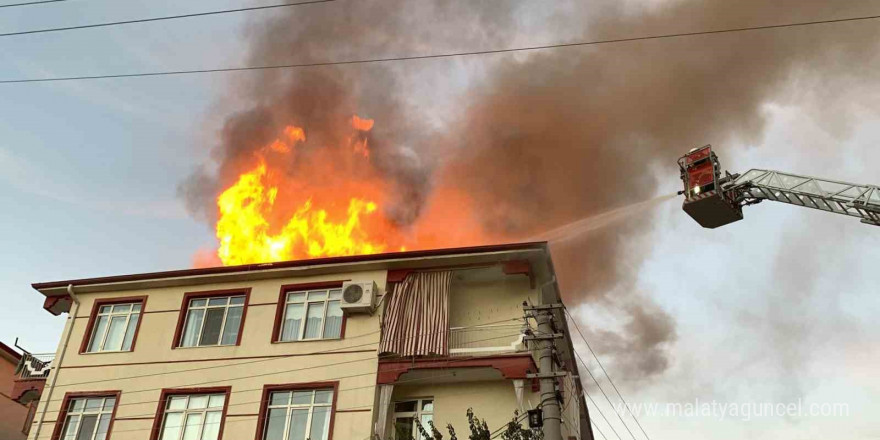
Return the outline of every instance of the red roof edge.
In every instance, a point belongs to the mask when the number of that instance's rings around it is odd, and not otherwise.
[[[0,350],[7,352],[10,356],[12,356],[18,360],[20,360],[22,356],[22,355],[4,343],[0,341]]]
[[[404,258],[413,258],[495,252],[516,250],[547,249],[547,241],[540,241],[453,248],[449,248],[362,255],[283,261],[279,262],[191,269],[113,276],[33,283],[32,287],[37,290],[64,287],[71,284],[75,286],[121,282],[138,281],[178,277],[255,271],[271,269],[290,268],[306,266],[367,262]]]

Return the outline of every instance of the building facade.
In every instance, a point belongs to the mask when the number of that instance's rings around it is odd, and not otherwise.
[[[548,249],[545,242],[345,257],[38,283],[33,287],[45,296],[45,310],[69,317],[41,392],[29,439],[76,440],[132,439],[153,440],[364,440],[376,437],[400,440],[417,434],[417,422],[434,422],[447,439],[447,422],[465,439],[468,431],[466,411],[469,407],[494,430],[541,404],[533,342],[534,320],[525,317],[523,305],[560,304],[560,298]],[[592,439],[568,332],[561,310],[556,318],[558,372],[556,380],[564,438]]]

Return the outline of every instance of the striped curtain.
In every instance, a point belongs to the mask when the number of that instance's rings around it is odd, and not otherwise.
[[[449,295],[453,271],[433,271],[431,272],[415,272],[407,275],[405,279],[395,285],[383,321],[383,336],[380,346],[380,353],[393,353],[401,356],[448,355],[449,307]]]

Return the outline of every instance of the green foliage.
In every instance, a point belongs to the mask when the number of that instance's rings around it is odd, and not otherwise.
[[[500,433],[500,439],[505,440],[543,440],[543,432],[539,429],[535,429],[523,428],[518,411],[515,411],[513,419],[509,422]],[[471,407],[467,409],[468,426],[470,433],[468,440],[492,440],[492,433],[489,429],[486,421],[475,416]],[[397,440],[443,440],[443,436],[436,428],[433,421],[429,421],[427,429],[419,420],[414,420],[418,430],[420,439],[413,438],[412,434],[406,433],[398,433]],[[456,432],[451,424],[447,424],[447,429],[450,436],[449,440],[458,440]],[[373,440],[380,440],[377,436]]]

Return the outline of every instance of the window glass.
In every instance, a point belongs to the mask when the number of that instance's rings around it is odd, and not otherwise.
[[[106,332],[107,323],[109,319],[108,316],[98,316],[95,327],[92,333],[92,341],[89,348],[88,352],[95,352],[100,351],[100,348],[102,345]]]
[[[306,428],[309,420],[308,409],[295,409],[291,411],[290,422],[288,428],[290,440],[305,440]]]
[[[184,336],[181,345],[185,347],[190,347],[198,345],[202,324],[204,312],[204,309],[195,309],[189,311],[185,327]]]
[[[199,440],[199,432],[201,428],[204,415],[203,413],[190,413],[186,415],[186,419],[183,436],[182,440]]]
[[[293,393],[292,404],[297,405],[304,404],[308,404],[312,403],[312,399],[313,391],[296,391]]]
[[[286,303],[284,311],[284,317],[279,337],[279,341],[296,341],[304,339],[334,339],[342,337],[342,323],[344,319],[341,306],[341,289],[334,289],[330,290],[315,290],[307,292],[288,292],[286,296]]]
[[[228,304],[229,298],[227,297],[224,297],[220,298],[210,298],[208,301],[208,306],[224,306]]]
[[[339,338],[341,335],[343,316],[340,301],[331,301],[327,303],[326,320],[324,332],[324,338]]]
[[[414,438],[420,438],[415,421],[418,420],[426,429],[430,429],[428,423],[433,420],[433,415],[434,403],[433,398],[426,398],[407,401],[395,402],[394,424],[394,440],[406,440]]]
[[[308,297],[309,301],[324,300],[327,298],[327,291],[311,291],[313,292],[309,292]]]
[[[183,334],[179,345],[183,347],[223,345],[236,345],[241,328],[245,296],[221,297],[194,299],[190,301]]]
[[[315,396],[314,403],[331,403],[332,395],[333,394],[331,390],[321,390],[315,392]]]
[[[202,409],[207,407],[208,399],[208,395],[203,395],[199,396],[193,396],[189,398],[189,402],[187,406],[188,409]]]
[[[124,337],[124,333],[128,318],[127,316],[112,316],[108,333],[103,347],[105,351],[118,351],[122,349],[122,344]]]
[[[313,411],[312,421],[309,436],[310,440],[327,440],[329,431],[330,407],[315,407]]]
[[[112,311],[113,314],[122,313],[129,313],[131,309],[131,304],[119,304],[113,306]]]
[[[287,410],[282,408],[283,409],[270,409],[268,415],[264,437],[264,440],[284,440]]]
[[[324,303],[309,303],[306,320],[304,339],[312,339],[321,337],[324,308]]]
[[[204,326],[199,344],[200,346],[209,345],[217,345],[219,341],[224,315],[226,311],[224,308],[209,308],[206,312]]]
[[[115,398],[93,397],[71,399],[64,421],[63,440],[106,440],[115,404]]]
[[[286,310],[286,315],[282,331],[281,340],[286,341],[290,341],[299,340],[303,318],[303,304],[288,304]]]
[[[270,405],[288,405],[290,398],[290,392],[273,392],[270,396]]]
[[[238,335],[243,309],[242,307],[230,307],[227,314],[221,342],[222,345],[234,345],[237,341]]]
[[[131,350],[142,304],[136,303],[101,306],[98,310],[94,325],[91,330],[90,341],[87,348],[87,352],[116,351],[127,351]]]
[[[218,440],[221,427],[223,422],[222,409],[225,399],[225,394],[197,394],[186,396],[170,396],[167,403],[161,433],[159,440]]]
[[[209,399],[208,406],[208,407],[213,408],[221,408],[224,406],[225,400],[225,396],[221,394],[219,395],[211,395]]]
[[[171,396],[168,401],[168,405],[167,409],[172,410],[182,409],[186,408],[187,396]]]
[[[266,417],[262,440],[327,440],[329,432],[329,423],[331,412],[332,390],[296,390],[292,392],[282,391],[273,392],[270,396],[269,408]]]

